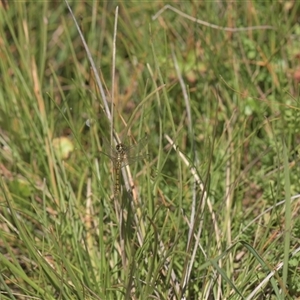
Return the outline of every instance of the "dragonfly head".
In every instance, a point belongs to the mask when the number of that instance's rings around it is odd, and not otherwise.
[[[123,144],[121,143],[116,145],[116,150],[118,153],[122,153],[126,152],[126,146]]]

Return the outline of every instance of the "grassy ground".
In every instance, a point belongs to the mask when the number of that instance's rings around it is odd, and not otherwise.
[[[300,108],[298,84],[300,80],[300,52],[299,1],[209,1],[179,2],[161,11],[167,1],[119,2],[116,31],[116,3],[97,1],[74,1],[70,4],[95,63],[93,70],[82,40],[65,2],[2,2],[0,10],[0,171],[0,299],[300,299],[299,244],[299,163],[297,150],[300,139]],[[130,154],[139,157],[120,171],[120,193],[115,192],[116,167],[103,152],[112,153],[107,145],[113,129],[115,138],[133,145]]]

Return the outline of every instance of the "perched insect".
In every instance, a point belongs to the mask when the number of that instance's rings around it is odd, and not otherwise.
[[[147,157],[147,154],[143,153],[145,146],[147,145],[148,139],[147,135],[144,137],[135,144],[129,146],[122,142],[118,144],[114,147],[110,146],[110,152],[109,154],[102,152],[112,160],[114,169],[115,176],[114,197],[118,195],[120,191],[120,171],[122,167],[132,164],[137,161]]]

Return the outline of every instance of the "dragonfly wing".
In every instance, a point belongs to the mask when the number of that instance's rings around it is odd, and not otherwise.
[[[129,159],[131,158],[138,157],[139,157],[144,149],[148,142],[148,138],[147,135],[144,137],[135,144],[128,147],[126,152]]]
[[[140,155],[132,157],[125,158],[123,162],[122,161],[122,166],[120,167],[126,167],[124,166],[130,165],[140,160],[147,159],[148,155],[149,154],[142,154],[144,155]]]
[[[148,138],[147,135],[140,140],[136,143],[136,144],[128,146],[124,144],[123,143],[125,151],[124,149],[125,154],[124,155],[123,160],[121,163],[117,161],[119,155],[116,149],[116,147],[112,147],[109,142],[105,139],[103,139],[103,149],[104,151],[102,153],[107,156],[113,161],[114,165],[114,167],[119,168],[120,166],[123,167],[127,165],[132,164],[137,161],[147,157],[147,154],[141,154],[143,151],[148,142]]]
[[[126,150],[126,157],[124,157],[124,161],[122,165],[123,166],[129,165],[139,160],[141,160],[147,157],[147,153],[143,153],[144,149],[147,144],[148,140],[146,135],[145,137],[140,140],[135,144],[131,146],[129,146]]]
[[[115,147],[111,146],[111,145],[107,139],[103,138],[102,141],[102,154],[105,154],[103,155],[108,156],[115,164],[115,160],[117,156],[117,153]]]

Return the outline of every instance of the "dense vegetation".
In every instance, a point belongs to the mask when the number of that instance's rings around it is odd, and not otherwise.
[[[164,1],[143,2],[127,1],[96,1],[69,1],[78,24],[77,28],[65,1],[10,2],[2,1],[0,8],[0,172],[0,299],[296,299],[300,297],[299,246],[299,171],[298,148],[300,137],[299,89],[300,75],[300,1],[207,1],[173,2],[173,6],[166,6]],[[112,132],[117,143],[130,145],[125,157],[109,159],[115,149]],[[128,165],[120,170],[120,191],[116,192],[117,170],[122,162]],[[93,68],[88,53],[94,60]],[[84,44],[79,27],[88,48]]]

